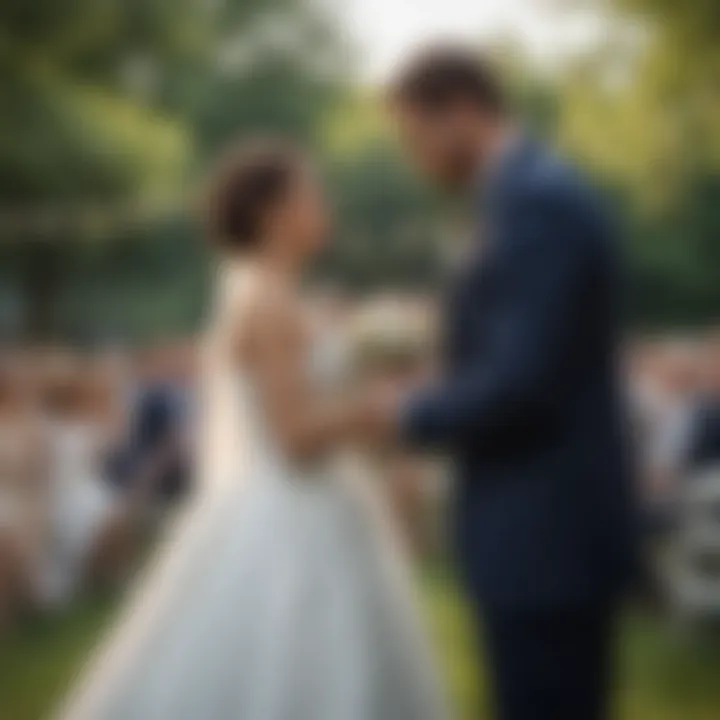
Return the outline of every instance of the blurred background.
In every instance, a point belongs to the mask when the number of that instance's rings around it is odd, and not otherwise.
[[[431,355],[406,318],[433,317],[446,259],[463,230],[460,211],[414,178],[402,160],[383,117],[380,86],[400,56],[439,34],[495,52],[532,130],[550,139],[579,162],[613,201],[624,232],[629,278],[627,356],[646,511],[647,587],[627,615],[617,700],[620,716],[629,720],[712,720],[720,714],[720,320],[720,4],[709,0],[313,0],[3,0],[0,7],[0,719],[31,720],[45,716],[85,658],[166,516],[190,489],[189,454],[196,365],[195,342],[207,305],[212,264],[194,217],[198,185],[213,156],[239,134],[280,133],[293,137],[317,153],[337,210],[336,239],[311,278],[326,322],[355,326],[374,363]],[[416,554],[421,588],[454,699],[466,718],[485,706],[485,689],[474,685],[472,636],[443,551],[443,473],[405,457],[387,467],[396,514]]]

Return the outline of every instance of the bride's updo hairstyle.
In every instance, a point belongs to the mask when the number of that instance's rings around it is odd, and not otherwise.
[[[281,141],[253,141],[242,144],[228,152],[211,174],[207,197],[206,212],[207,231],[211,240],[224,252],[244,254],[256,250],[261,243],[268,216],[289,193],[300,176],[303,168],[303,159],[298,151],[290,145]]]

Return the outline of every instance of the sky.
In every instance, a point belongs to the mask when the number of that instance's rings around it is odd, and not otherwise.
[[[488,39],[510,36],[517,39],[532,57],[549,64],[596,41],[602,31],[602,23],[597,15],[552,9],[552,0],[333,0],[332,4],[351,43],[358,48],[360,72],[366,79],[382,79],[392,68],[396,62],[414,48],[433,38],[452,39],[481,42]]]

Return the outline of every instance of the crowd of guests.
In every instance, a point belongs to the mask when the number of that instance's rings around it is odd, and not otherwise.
[[[662,526],[672,521],[675,509],[687,485],[720,465],[720,334],[710,333],[681,339],[639,341],[632,350],[630,379],[641,468],[642,491],[649,517]]]
[[[194,355],[191,345],[171,343],[131,353],[108,351],[83,352],[59,350],[7,351],[0,356],[0,626],[28,612],[52,612],[67,606],[81,593],[92,588],[118,585],[132,566],[143,537],[161,512],[187,491],[191,475],[190,452]]]
[[[635,343],[630,352],[630,387],[640,471],[644,540],[645,595],[659,602],[665,610],[682,619],[697,622],[717,617],[720,609],[720,336],[715,330],[682,338],[644,340]]]
[[[197,403],[197,352],[193,341],[177,341],[129,351],[106,350],[86,352],[59,350],[7,351],[0,356],[0,627],[27,612],[51,612],[66,606],[84,591],[121,584],[136,561],[144,539],[169,509],[192,489],[192,453]],[[720,466],[720,334],[707,334],[685,339],[665,338],[636,341],[629,348],[629,375],[636,447],[641,469],[641,492],[649,538],[672,533],[685,489],[707,470]],[[415,458],[401,456],[390,459],[382,474],[398,521],[415,550],[427,551],[428,498],[421,495],[430,469]],[[332,305],[332,316],[346,317]]]

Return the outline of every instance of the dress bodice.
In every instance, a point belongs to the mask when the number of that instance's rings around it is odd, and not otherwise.
[[[222,336],[220,345],[207,345],[208,365],[205,373],[206,385],[205,390],[207,414],[203,423],[199,451],[200,488],[231,490],[245,485],[243,477],[286,477],[290,474],[317,473],[320,467],[326,465],[330,451],[301,467],[287,456],[269,422],[251,370],[237,361],[236,355],[222,346]],[[313,392],[319,394],[340,392],[348,379],[350,368],[350,354],[343,333],[323,331],[312,336],[308,346],[304,369]],[[264,469],[263,473],[256,471],[259,465]]]
[[[350,367],[348,347],[342,334],[333,332],[324,332],[315,336],[308,348],[305,363],[308,384],[318,396],[341,392],[348,379]],[[259,453],[280,460],[285,455],[274,435],[274,431],[267,422],[264,408],[258,394],[251,374],[239,368],[236,374],[238,393],[239,413],[242,431],[246,440]],[[317,460],[324,461],[325,457]]]

